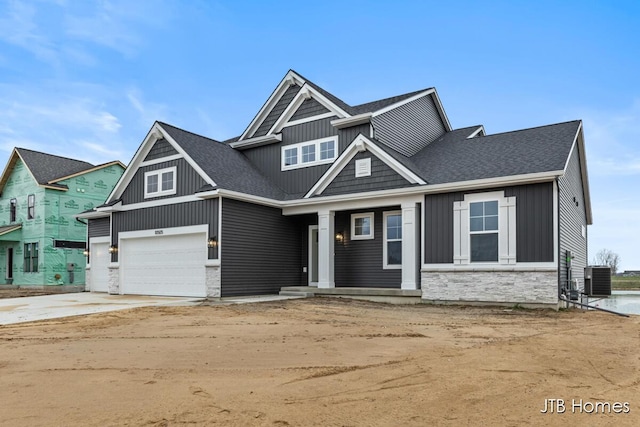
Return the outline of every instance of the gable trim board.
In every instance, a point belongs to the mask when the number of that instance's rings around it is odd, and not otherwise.
[[[328,118],[334,117],[337,115],[333,112],[329,112],[321,114],[312,116],[300,119],[294,120],[289,120],[280,127],[283,128],[302,124],[323,119]]]
[[[309,191],[304,197],[306,199],[316,195],[320,195],[346,166],[350,161],[358,152],[369,151],[381,160],[410,183],[413,184],[425,185],[427,183],[380,148],[368,138],[360,133],[327,171]]]
[[[269,134],[262,136],[243,140],[230,143],[229,145],[233,148],[240,149],[251,147],[258,147],[264,145],[281,142],[282,140],[282,134]]]
[[[167,140],[173,147],[201,177],[205,182],[214,187],[218,186],[186,152],[162,127],[160,123],[156,121],[146,136],[141,145],[136,152],[128,167],[109,196],[106,201],[107,204],[117,200],[123,193],[133,179],[138,169],[142,166],[147,155],[157,141],[161,139]],[[153,159],[163,162],[168,158]],[[174,157],[173,155],[167,157]]]
[[[570,161],[575,150],[578,149],[579,153],[579,159],[581,174],[583,185],[583,194],[585,206],[585,210],[587,219],[587,225],[592,225],[593,221],[589,185],[588,174],[586,162],[586,155],[585,151],[583,130],[582,126],[582,122],[580,122],[576,134],[575,139],[565,163],[564,171],[566,172],[569,167]]]
[[[84,174],[99,170],[108,167],[115,165],[120,165],[124,170],[126,167],[122,162],[118,161],[113,161],[111,162],[105,163],[83,171],[73,174],[54,179],[48,182],[48,184],[52,184],[68,179],[83,175]],[[57,187],[52,187],[55,189],[62,189]]]

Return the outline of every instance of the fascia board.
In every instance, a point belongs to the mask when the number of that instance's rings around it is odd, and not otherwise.
[[[387,112],[418,99],[431,94],[435,92],[435,89],[431,88],[431,89],[426,90],[415,95],[392,104],[374,112],[372,114],[373,117],[376,117]]]
[[[304,100],[310,98],[314,98],[321,104],[340,118],[346,117],[350,117],[350,115],[328,99],[326,97],[309,85],[305,83],[300,90],[292,100],[267,133],[267,135],[280,132],[287,122],[295,113]]]
[[[61,181],[92,172],[114,165],[120,165],[124,170],[127,167],[119,161],[110,162],[95,166],[92,168],[87,169],[77,173],[55,179],[48,182],[50,184],[57,183]]]
[[[291,70],[289,70],[285,76],[267,100],[246,129],[240,137],[239,141],[252,137],[254,133],[283,95],[291,84],[292,83],[302,86],[307,82]]]
[[[271,134],[254,138],[246,139],[241,141],[237,141],[229,144],[230,147],[237,149],[242,149],[252,147],[256,147],[269,144],[281,142],[282,140],[282,134]]]
[[[5,184],[8,180],[18,158],[21,158],[18,154],[16,149],[14,148],[12,152],[0,178],[0,194],[1,194]]]
[[[570,150],[564,165],[563,174],[567,171],[571,157],[576,149],[578,149],[582,184],[585,207],[586,220],[588,225],[593,225],[593,218],[590,193],[590,189],[587,169],[585,149],[582,120],[580,122],[577,130]]]
[[[335,119],[330,122],[332,126],[338,129],[341,129],[362,124],[369,123],[373,115],[370,111],[369,113],[364,113],[340,119]]]
[[[105,212],[92,211],[92,212],[79,213],[79,214],[74,215],[75,218],[84,219],[93,219],[109,217],[111,213]]]
[[[437,91],[434,87],[432,95],[431,93],[432,97],[447,131],[452,131],[453,129],[450,123],[443,106],[441,101],[437,93]]]
[[[471,139],[475,137],[480,133],[481,133],[484,135],[486,135],[486,133],[483,125],[480,126],[468,136],[467,137],[466,139]]]

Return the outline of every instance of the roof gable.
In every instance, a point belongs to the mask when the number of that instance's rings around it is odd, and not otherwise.
[[[378,146],[372,139],[360,134],[353,141],[343,152],[330,168],[325,173],[307,193],[303,198],[308,198],[320,195],[344,172],[346,174],[350,173],[347,166],[355,162],[354,158],[360,153],[369,152],[380,161],[385,164],[388,169],[394,171],[396,175],[401,177],[410,184],[427,184],[424,180],[410,169],[401,161],[395,156],[390,155],[390,153]],[[373,180],[371,184],[376,183]]]
[[[96,167],[87,162],[54,155],[21,148],[14,148],[10,156],[6,166],[0,179],[0,193],[10,177],[13,170],[18,160],[21,160],[36,184],[44,187],[61,190],[66,190],[67,186],[57,184],[57,182],[64,179],[69,176],[81,174]]]

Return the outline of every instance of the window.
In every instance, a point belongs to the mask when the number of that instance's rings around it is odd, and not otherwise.
[[[317,165],[325,164],[333,162],[337,156],[336,149],[338,136],[331,137],[295,144],[282,146],[282,155],[281,170],[288,170]]]
[[[17,202],[18,201],[14,198],[10,200],[10,222],[15,222],[16,220],[16,216]]]
[[[374,212],[368,213],[351,214],[351,240],[357,240],[374,239]]]
[[[145,198],[162,196],[167,195],[171,195],[176,193],[176,173],[177,169],[174,165],[174,167],[167,168],[155,171],[151,171],[144,174],[145,180],[144,194]]]
[[[402,264],[402,214],[400,211],[384,212],[384,227],[383,266],[386,269],[401,268]]]
[[[24,272],[27,273],[31,272],[32,273],[38,272],[38,242],[32,243],[24,243]]]
[[[470,238],[470,262],[498,262],[498,200],[492,201],[477,202],[469,204]]]
[[[35,195],[32,194],[28,196],[28,204],[27,219],[33,219],[35,216]]]

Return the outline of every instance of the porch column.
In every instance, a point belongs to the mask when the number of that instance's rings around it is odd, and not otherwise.
[[[334,275],[334,244],[335,240],[334,223],[335,211],[318,211],[318,288],[335,288]]]
[[[416,202],[407,202],[401,204],[402,212],[402,276],[401,289],[413,290],[417,289],[417,273],[418,269],[417,260],[417,245],[419,240],[416,237],[417,230],[416,225],[418,214]]]

